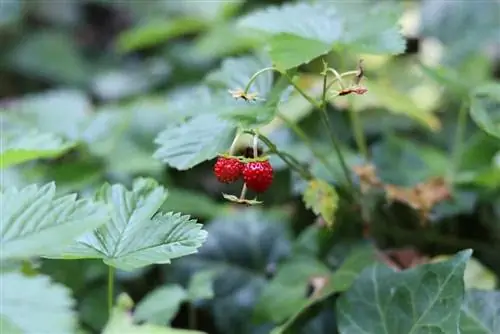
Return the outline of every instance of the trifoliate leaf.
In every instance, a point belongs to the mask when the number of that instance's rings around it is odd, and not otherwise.
[[[134,319],[138,321],[145,321],[156,324],[162,325],[169,324],[178,312],[181,303],[186,300],[186,291],[179,285],[174,284],[161,287],[154,290],[145,296],[137,305],[134,314]]]
[[[468,290],[465,296],[465,300],[462,306],[460,320],[460,334],[494,334],[500,332],[500,291],[495,291]]]
[[[51,250],[65,246],[71,243],[73,239],[94,228],[108,221],[109,217],[105,205],[98,203],[94,203],[88,200],[76,199],[76,193],[61,197],[56,197],[56,188],[54,183],[50,183],[43,186],[31,185],[20,190],[13,188],[4,189],[0,194],[1,220],[2,224],[0,225],[1,243],[0,258],[4,259],[15,258],[23,258],[42,255]]]
[[[317,215],[321,215],[329,227],[333,226],[335,214],[338,206],[339,198],[335,188],[324,180],[314,179],[309,182],[303,196],[303,200],[307,209],[311,209]]]
[[[271,66],[271,61],[263,55],[254,55],[235,58],[229,58],[223,61],[220,68],[208,74],[205,79],[207,83],[227,89],[235,90],[240,89],[244,89],[252,76],[258,71]],[[267,71],[258,75],[248,91],[248,93],[252,94],[256,93],[258,98],[264,98],[271,89],[273,81],[273,71]]]
[[[77,319],[73,310],[74,302],[71,297],[71,291],[62,285],[51,282],[50,278],[46,276],[37,276],[27,277],[15,272],[0,275],[0,280],[2,284],[2,293],[0,293],[0,328],[10,333],[15,334],[19,333],[28,334],[51,333],[74,333],[77,325]]]
[[[228,150],[235,136],[236,126],[226,121],[222,120],[213,114],[205,114],[194,117],[184,124],[168,126],[154,141],[160,146],[154,154],[154,157],[179,170],[186,170],[200,163],[213,158],[219,154]]]
[[[471,97],[470,114],[475,123],[484,131],[490,135],[500,139],[500,84],[491,83],[479,87],[472,92]]]
[[[5,131],[2,133],[0,149],[0,168],[4,168],[32,160],[47,158],[55,158],[61,155],[71,148],[74,144],[66,142],[61,138],[51,133],[43,133],[33,130],[28,132],[14,131]]]
[[[397,23],[402,12],[400,6],[392,2],[374,4],[369,1],[343,3],[339,2],[329,3],[316,3],[312,4],[302,3],[286,4],[279,7],[274,6],[253,12],[241,18],[239,22],[241,26],[265,32],[271,36],[269,43],[269,52],[273,61],[277,68],[284,70],[306,63],[330,51],[336,46],[341,46],[355,52],[381,54],[385,53],[396,54],[404,52],[405,44],[397,26]],[[366,24],[358,24],[362,21]],[[314,16],[314,20],[309,19]]]
[[[58,253],[47,254],[52,258],[95,258],[102,259],[108,265],[128,271],[156,263],[170,263],[171,259],[176,258],[197,252],[197,250],[206,239],[206,232],[202,230],[202,226],[188,216],[184,216],[179,213],[156,213],[165,200],[167,193],[163,187],[157,186],[156,182],[150,179],[137,179],[132,190],[128,190],[120,184],[112,185],[104,185],[97,194],[96,198],[103,201],[108,205],[111,215],[111,219],[108,223],[77,239],[75,243]]]
[[[451,260],[434,264],[427,264],[400,272],[396,272],[389,268],[381,265],[376,265],[364,270],[351,287],[338,301],[337,305],[339,333],[421,333],[429,331],[433,333],[459,333],[458,325],[460,314],[460,310],[464,295],[464,289],[463,276],[466,263],[473,251],[465,250],[454,256]]]
[[[133,324],[133,317],[130,311],[133,306],[133,302],[129,296],[125,294],[121,294],[118,298],[117,303],[112,312],[111,316],[102,333],[105,334],[125,334],[123,333],[132,334],[206,334],[206,333],[198,331],[173,328],[159,326],[147,323],[139,325]]]

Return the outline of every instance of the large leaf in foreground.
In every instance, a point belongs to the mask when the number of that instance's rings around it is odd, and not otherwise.
[[[55,158],[61,155],[73,146],[72,144],[66,142],[62,139],[51,133],[42,133],[33,130],[28,132],[14,131],[8,131],[2,132],[0,151],[0,168],[4,168],[32,160],[44,158]]]
[[[228,150],[235,135],[236,127],[227,121],[219,119],[216,114],[204,114],[194,117],[184,124],[170,126],[158,135],[155,142],[160,146],[155,153],[154,157],[179,170],[186,170],[200,163],[213,158],[218,154]]]
[[[488,85],[481,86],[472,92],[471,97],[470,115],[476,124],[484,131],[490,135],[500,139],[500,84],[486,84]]]
[[[131,192],[121,185],[104,185],[97,194],[97,198],[105,202],[111,212],[111,220],[106,224],[83,236],[59,254],[49,254],[54,258],[100,258],[107,264],[125,270],[132,270],[144,266],[156,263],[170,263],[171,259],[195,253],[204,241],[206,237],[206,232],[202,230],[202,226],[188,216],[184,216],[179,213],[157,213],[168,194],[163,187],[157,186],[155,182],[147,179],[137,179]]]
[[[359,52],[368,53],[388,53],[395,54],[403,52],[405,48],[404,41],[397,27],[397,22],[402,9],[396,4],[392,3],[388,4],[382,3],[373,4],[365,2],[344,4],[338,3],[322,3],[308,4],[304,3],[286,4],[280,7],[269,7],[262,10],[258,10],[243,17],[239,23],[245,27],[266,32],[272,36],[269,42],[270,48],[269,52],[273,61],[277,67],[283,70],[289,69],[310,61],[330,51],[337,45]],[[359,22],[365,22],[362,26]],[[314,16],[314,20],[309,19]]]
[[[448,261],[435,264],[428,264],[400,272],[395,272],[390,268],[380,265],[376,265],[364,270],[351,287],[338,301],[337,308],[340,333],[413,333],[459,333],[458,323],[464,294],[463,276],[466,263],[473,251],[466,250],[459,253]]]
[[[76,329],[77,320],[73,309],[74,303],[71,297],[71,291],[62,285],[51,282],[48,276],[42,276],[26,277],[18,273],[7,273],[0,276],[2,287],[0,296],[0,327],[7,332],[14,334],[21,333],[28,334],[51,333],[74,333]]]
[[[180,282],[188,281],[190,275],[207,269],[216,271],[215,280],[213,286],[214,298],[208,302],[218,329],[221,333],[248,333],[255,328],[251,321],[254,307],[261,290],[266,286],[266,275],[281,259],[290,253],[290,242],[284,226],[283,219],[279,219],[254,208],[249,208],[222,215],[207,224],[207,231],[210,237],[200,250],[197,256],[183,258],[173,263],[172,268],[176,271],[167,273],[171,278],[173,274],[179,275],[175,279]]]
[[[109,219],[106,207],[102,204],[76,198],[76,193],[61,197],[56,197],[56,188],[54,183],[50,183],[43,186],[31,185],[20,190],[13,188],[3,190],[0,194],[1,222],[0,229],[1,243],[0,258],[4,259],[13,258],[22,258],[41,255],[51,250],[65,246],[71,243],[73,239],[94,228],[105,223]]]
[[[460,319],[460,326],[461,334],[489,334],[500,333],[500,291],[494,291],[468,290],[466,294],[464,303],[462,306],[462,311]]]

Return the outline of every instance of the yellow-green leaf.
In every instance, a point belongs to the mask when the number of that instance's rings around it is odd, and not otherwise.
[[[329,227],[333,226],[335,214],[338,206],[339,197],[334,187],[323,180],[313,179],[309,183],[303,195],[303,200],[307,208],[312,210],[315,214],[320,215],[325,221]]]

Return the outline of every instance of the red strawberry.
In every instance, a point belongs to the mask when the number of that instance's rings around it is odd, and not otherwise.
[[[273,179],[273,169],[271,165],[268,160],[257,160],[246,163],[243,172],[243,178],[248,188],[256,192],[265,192],[269,187],[272,183]]]
[[[236,181],[240,178],[243,168],[243,163],[238,160],[237,158],[229,156],[220,156],[216,162],[214,166],[214,173],[218,180],[223,183],[232,183]]]

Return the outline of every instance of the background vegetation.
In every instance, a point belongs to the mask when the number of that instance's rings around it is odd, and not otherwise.
[[[4,0],[0,2],[1,214],[1,260],[0,327],[2,333],[271,333],[500,333],[500,141],[500,4],[495,1],[335,1],[316,4],[306,1],[59,1]],[[269,153],[275,172],[272,188],[258,197],[260,205],[246,206],[225,200],[221,193],[238,195],[243,183],[220,185],[211,171],[217,154],[227,152],[238,127],[261,134],[260,150]],[[358,73],[361,58],[364,73],[360,84],[368,90],[363,95],[323,96],[323,79],[335,80],[334,70],[323,74],[324,64],[340,73]],[[263,72],[248,90],[264,100],[253,103],[236,99],[227,91],[243,90],[254,73],[271,65],[277,70]],[[354,189],[346,181],[341,160],[330,138],[338,140]],[[252,145],[251,136],[242,136],[237,146],[242,150]],[[294,170],[277,154],[294,157],[299,163]],[[296,170],[302,168],[309,177],[305,180]]]

